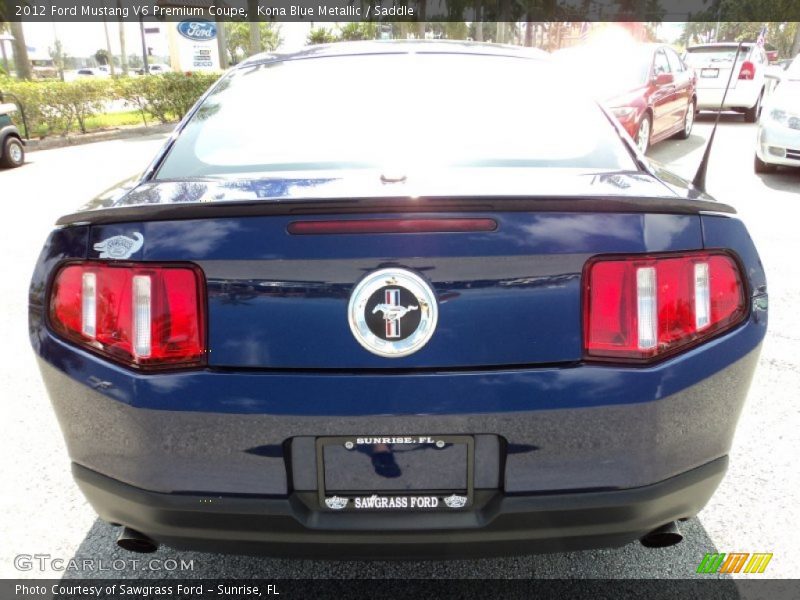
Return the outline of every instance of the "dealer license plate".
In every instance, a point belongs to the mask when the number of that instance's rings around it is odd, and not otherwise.
[[[470,436],[436,435],[414,435],[385,436],[365,435],[341,437],[323,437],[317,439],[318,483],[320,506],[324,511],[451,511],[471,508],[473,500],[474,439]]]

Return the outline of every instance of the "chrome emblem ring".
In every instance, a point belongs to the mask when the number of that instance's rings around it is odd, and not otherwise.
[[[351,295],[348,307],[348,321],[355,339],[367,350],[374,354],[389,358],[397,358],[410,355],[419,350],[429,341],[435,330],[438,318],[438,308],[433,288],[418,275],[403,269],[389,268],[372,272],[356,285]]]

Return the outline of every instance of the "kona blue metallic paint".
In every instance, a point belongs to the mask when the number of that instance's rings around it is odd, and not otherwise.
[[[471,64],[477,56],[535,68],[541,60],[517,50],[477,45],[416,43],[344,45],[251,60],[226,75],[186,119],[146,174],[59,221],[36,264],[30,291],[30,335],[40,368],[65,436],[77,483],[104,520],[126,526],[119,543],[128,549],[152,550],[159,541],[180,547],[304,556],[463,556],[621,545],[640,538],[652,545],[675,539],[651,534],[702,509],[723,477],[730,445],[767,326],[766,282],[760,260],[743,224],[729,207],[649,165],[601,112],[602,134],[610,167],[570,168],[535,157],[525,164],[438,168],[425,182],[386,182],[379,167],[324,164],[324,174],[299,175],[292,170],[193,176],[190,169],[231,168],[225,157],[202,143],[206,125],[223,116],[241,73],[258,74],[304,61],[340,61],[387,56],[442,57]],[[597,256],[646,261],[722,249],[740,274],[741,315],[724,330],[645,361],[594,360],[586,354],[587,260]],[[93,277],[96,264],[146,274],[148,268],[191,266],[202,271],[203,296],[197,307],[205,346],[201,363],[153,368],[100,349],[99,330],[127,314]],[[382,269],[415,275],[436,297],[432,307],[389,278],[384,290],[353,303],[359,281]],[[401,343],[425,314],[436,319],[431,339],[406,356],[387,358],[380,350]],[[365,229],[355,234],[291,235],[289,224],[300,221],[324,225],[334,219]],[[145,242],[120,260],[98,259],[97,243],[138,234]],[[484,231],[435,231],[437,225],[467,217],[493,221],[497,227]],[[116,323],[109,339],[123,341],[129,327],[178,328],[176,312],[162,321]],[[82,292],[62,295],[64,265],[85,269]],[[374,223],[393,219],[423,232],[377,233]],[[128,301],[162,311],[164,303],[146,289]],[[184,179],[158,177],[168,169],[189,169]],[[78,317],[53,305],[74,298]],[[702,278],[693,280],[695,306],[702,302]],[[436,468],[446,489],[429,489]],[[169,160],[189,161],[207,151],[203,165]],[[71,324],[79,329],[69,337],[59,332]],[[387,307],[405,315],[392,323]]]

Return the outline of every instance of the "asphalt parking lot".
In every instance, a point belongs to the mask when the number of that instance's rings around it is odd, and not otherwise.
[[[0,494],[0,577],[162,577],[168,569],[165,559],[192,561],[192,569],[179,573],[185,577],[499,578],[683,578],[696,576],[696,568],[706,552],[770,552],[775,555],[763,577],[788,578],[800,576],[800,471],[795,463],[800,442],[800,358],[799,354],[800,257],[800,171],[785,170],[757,177],[752,169],[755,129],[736,114],[723,116],[709,170],[709,191],[718,198],[737,207],[755,240],[767,272],[770,296],[770,329],[732,450],[730,472],[707,508],[697,518],[683,525],[685,542],[669,549],[649,550],[635,543],[620,549],[467,561],[406,562],[352,562],[287,560],[179,552],[165,547],[136,565],[115,544],[116,529],[97,520],[72,481],[63,440],[42,385],[27,338],[27,284],[37,255],[52,223],[105,188],[144,167],[166,136],[156,135],[31,153],[24,168],[0,172],[0,191],[5,225],[0,240],[3,267],[0,288],[2,423],[1,445],[5,493]],[[688,141],[667,141],[652,149],[651,156],[688,177],[694,172],[711,126],[711,115],[702,115]],[[17,555],[44,555],[54,559],[79,559],[82,569],[64,571],[48,559],[34,562],[30,570],[20,570]],[[124,570],[101,569],[101,558],[107,566],[115,559],[127,560]]]

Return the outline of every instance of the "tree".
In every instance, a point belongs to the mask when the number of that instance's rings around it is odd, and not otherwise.
[[[336,34],[324,27],[312,28],[308,35],[306,42],[309,45],[323,44],[330,43],[337,41]]]
[[[53,63],[58,72],[59,78],[64,82],[64,71],[66,67],[66,61],[67,57],[63,49],[62,43],[59,39],[55,39],[53,48],[48,48],[49,53],[53,61]]]
[[[219,25],[224,26],[226,50],[231,64],[235,64],[247,57],[252,55],[251,50],[250,24],[245,22],[226,22]],[[256,52],[273,51],[281,44],[280,27],[272,23],[262,22],[258,23],[260,44]]]
[[[19,79],[28,80],[32,79],[32,70],[30,61],[28,56],[27,49],[22,23],[13,20],[10,24],[11,33],[14,38],[13,45],[15,63],[17,76]]]
[[[115,77],[115,69],[108,28],[108,22],[104,17],[103,21],[104,31],[106,43],[107,53],[107,63],[110,69],[110,75]]]
[[[99,65],[109,65],[109,52],[105,49],[99,49],[94,53],[94,57],[98,64]]]
[[[378,31],[376,23],[372,22],[351,22],[339,27],[339,38],[343,41],[354,41],[376,39]]]
[[[798,22],[771,22],[767,23],[757,22],[694,22],[686,24],[680,41],[686,46],[696,43],[702,43],[711,41],[730,42],[752,42],[756,41],[762,28],[767,25],[766,42],[776,48],[780,56],[790,58],[800,51],[800,39],[798,39]]]
[[[120,64],[123,76],[128,76],[128,64],[126,50],[126,40],[124,28],[125,22],[121,20],[118,23],[120,50]],[[121,9],[121,0],[117,0],[117,7]]]
[[[249,55],[251,56],[262,51],[261,48],[261,29],[257,21],[253,21],[249,23]],[[248,10],[248,14],[253,15],[257,15],[258,7],[258,0],[247,0]]]

